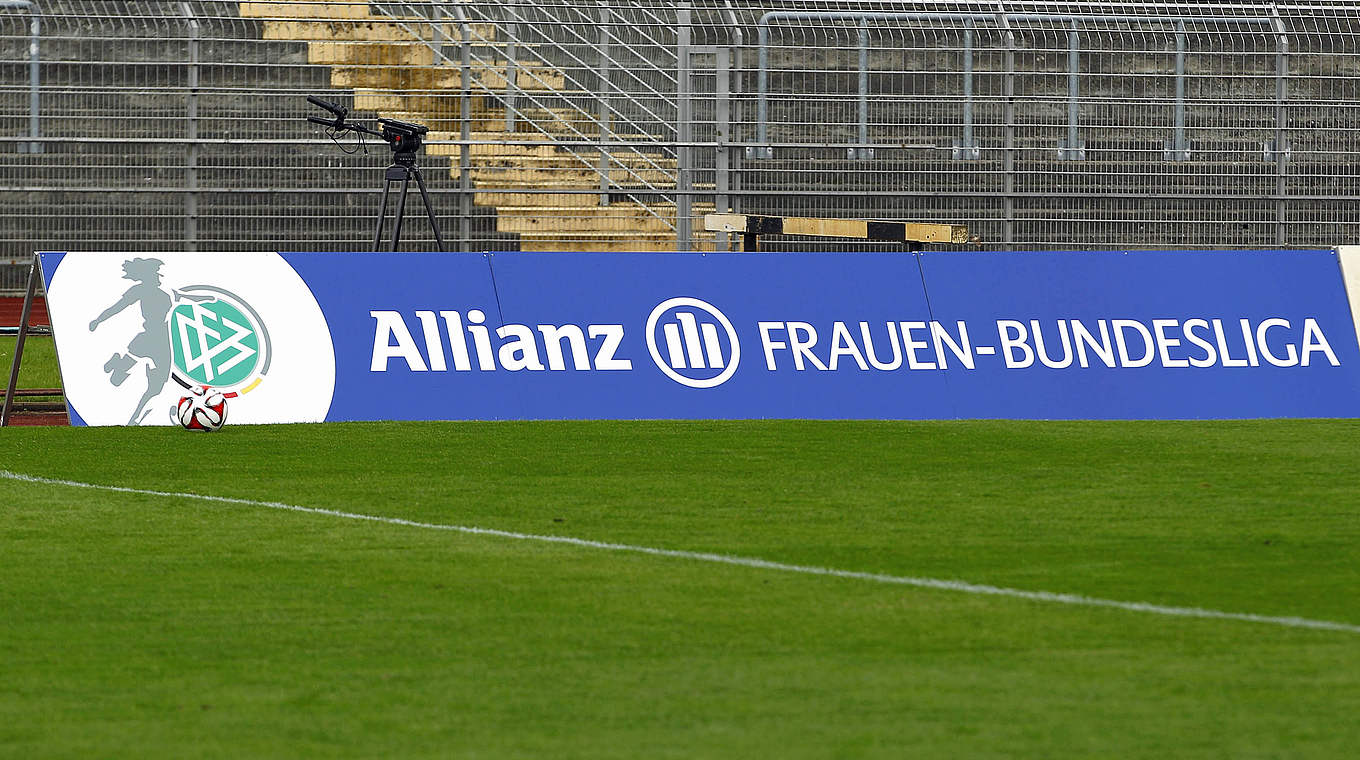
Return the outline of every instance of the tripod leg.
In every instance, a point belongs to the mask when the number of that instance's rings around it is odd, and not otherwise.
[[[418,169],[413,169],[413,173],[423,200],[428,219],[432,230],[438,243],[440,252],[446,252],[447,248],[440,232],[423,177]]]
[[[374,239],[372,250],[376,252],[380,250],[380,245],[386,219],[388,196],[391,185],[391,180],[385,180],[377,217]]]
[[[409,173],[402,183],[402,187],[397,207],[391,249],[394,252],[398,250],[404,217],[404,211],[410,184],[410,178]]]

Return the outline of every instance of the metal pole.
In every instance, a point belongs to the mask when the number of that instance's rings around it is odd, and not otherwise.
[[[772,158],[772,149],[768,148],[768,105],[767,101],[769,56],[768,49],[770,31],[766,17],[762,17],[761,22],[758,26],[757,122],[756,147],[747,149],[747,158]]]
[[[600,27],[599,42],[601,57],[598,76],[599,87],[598,117],[600,124],[600,132],[599,136],[601,143],[598,160],[600,191],[599,202],[601,206],[609,205],[611,157],[610,150],[607,144],[610,138],[612,74],[611,70],[612,64],[610,35],[613,14],[606,0],[600,0]]]
[[[727,213],[730,209],[730,198],[729,191],[731,126],[730,103],[731,49],[721,46],[716,53],[715,91],[716,99],[715,128],[716,147],[715,162],[715,208],[718,213]],[[728,246],[728,236],[726,232],[715,232],[715,250],[719,251],[726,250]]]
[[[732,91],[737,94],[742,93],[742,84],[741,75],[743,70],[744,34],[738,22],[730,0],[724,0],[725,11],[732,40],[732,46],[735,50],[735,69],[737,73],[732,85]],[[727,187],[731,193],[740,193],[741,184],[741,153],[726,151],[733,165],[727,169],[730,176],[727,180]],[[733,139],[737,137],[732,130],[732,125],[741,123],[741,103],[739,98],[737,102],[728,104],[727,134]],[[726,206],[718,209],[723,212],[730,211],[740,214],[741,200],[739,195],[735,197],[729,197]]]
[[[1068,34],[1068,117],[1066,141],[1061,145],[1058,154],[1059,160],[1085,160],[1084,143],[1080,140],[1078,130],[1079,118],[1079,83],[1080,51],[1076,20],[1072,24],[1072,29]]]
[[[434,59],[435,63],[448,57],[445,52],[447,37],[441,18],[444,14],[443,7],[436,3],[431,9],[430,23],[431,31],[431,41],[428,45],[434,53]]]
[[[1276,180],[1276,198],[1275,245],[1283,246],[1287,239],[1286,197],[1287,189],[1286,177],[1289,148],[1286,137],[1287,115],[1286,104],[1287,96],[1288,60],[1290,45],[1284,25],[1276,8],[1275,13],[1275,26],[1278,36],[1276,63],[1276,90],[1274,156]]]
[[[872,150],[867,147],[868,141],[868,38],[867,19],[861,18],[857,29],[858,45],[858,130],[857,134],[860,147],[851,150],[851,158],[867,159],[872,157]]]
[[[690,2],[681,2],[678,13],[677,56],[677,138],[680,143],[677,150],[678,163],[677,170],[676,251],[693,250],[691,218],[692,150],[690,146],[692,127],[692,109],[690,76],[691,12]]]
[[[1186,100],[1185,63],[1188,46],[1184,23],[1178,21],[1176,25],[1175,92],[1175,104],[1173,120],[1173,137],[1164,143],[1164,161],[1187,161],[1190,156],[1189,144],[1186,134]]]
[[[18,153],[44,153],[44,145],[36,140],[40,135],[40,57],[41,11],[31,0],[0,0],[0,9],[13,8],[27,10],[30,16],[29,53],[29,136],[33,138],[33,142],[17,144]]]
[[[975,141],[974,130],[974,28],[974,23],[970,18],[966,23],[964,34],[963,69],[963,83],[964,97],[962,119],[962,138],[953,151],[952,156],[954,160],[975,160],[981,157]]]
[[[1188,46],[1184,23],[1178,21],[1176,38],[1177,50],[1175,64],[1175,93],[1174,134],[1169,159],[1175,161],[1184,161],[1189,159],[1189,145],[1186,133],[1186,98],[1185,67],[1186,54]]]
[[[1005,63],[1004,93],[1004,116],[1005,126],[1002,162],[1003,196],[1003,241],[1009,250],[1015,242],[1016,133],[1015,68],[1016,38],[1006,17],[1002,15],[999,19],[1005,32],[1006,48],[1004,59]]]
[[[461,73],[460,114],[460,137],[462,144],[459,154],[459,250],[469,250],[471,246],[471,219],[473,200],[471,176],[471,93],[472,81],[470,35],[471,31],[463,4],[454,5],[457,19],[460,25],[460,69]]]
[[[506,88],[506,103],[504,123],[506,133],[513,133],[516,128],[520,98],[518,81],[519,67],[517,62],[519,38],[522,32],[523,26],[518,21],[509,25],[513,31],[506,47],[506,59],[504,72]]]
[[[187,105],[187,149],[185,182],[186,186],[184,230],[185,246],[188,251],[196,251],[198,247],[198,178],[197,169],[200,147],[198,143],[198,100],[200,76],[199,66],[200,52],[200,27],[188,2],[181,2],[180,7],[188,22],[191,33],[189,44],[189,59]]]
[[[30,6],[32,15],[30,27],[30,44],[29,48],[30,56],[29,74],[30,86],[30,109],[29,126],[30,136],[35,139],[29,146],[29,153],[43,153],[44,147],[37,139],[40,133],[40,48],[39,44],[41,27],[39,9],[35,6]]]

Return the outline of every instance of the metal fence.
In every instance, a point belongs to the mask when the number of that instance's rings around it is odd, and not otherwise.
[[[308,93],[343,102],[357,119],[384,116],[426,122],[432,130],[423,164],[446,240],[457,249],[648,247],[725,248],[733,242],[702,230],[708,210],[965,223],[987,248],[1317,246],[1360,240],[1359,10],[1349,3],[987,2],[672,0],[389,2],[123,2],[100,0],[0,0],[0,263],[38,249],[169,250],[368,250],[387,149],[381,142],[347,155],[305,120]],[[427,226],[415,219],[406,226],[408,249],[434,246]],[[789,242],[788,248],[847,248],[855,242]],[[13,288],[14,267],[0,267],[0,289]]]

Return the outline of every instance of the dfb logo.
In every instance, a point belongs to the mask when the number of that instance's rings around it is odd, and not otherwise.
[[[740,347],[736,330],[726,316],[709,303],[693,297],[678,297],[666,300],[653,309],[646,324],[647,343],[652,359],[665,375],[680,384],[693,388],[710,388],[720,385],[733,376],[740,361]]]

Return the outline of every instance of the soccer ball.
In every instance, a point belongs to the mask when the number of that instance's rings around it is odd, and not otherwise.
[[[219,430],[226,421],[226,400],[222,394],[210,388],[191,388],[189,393],[180,399],[175,410],[175,417],[181,426],[190,431],[209,432]]]

